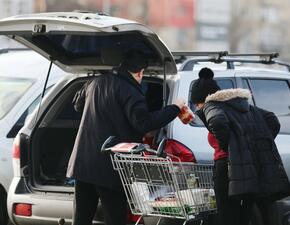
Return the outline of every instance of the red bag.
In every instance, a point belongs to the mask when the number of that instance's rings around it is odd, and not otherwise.
[[[186,146],[180,142],[176,140],[172,139],[167,139],[166,142],[164,149],[164,151],[166,154],[173,155],[179,158],[181,162],[196,162],[196,160],[194,155],[192,151]],[[172,161],[178,161],[175,157],[171,157]]]

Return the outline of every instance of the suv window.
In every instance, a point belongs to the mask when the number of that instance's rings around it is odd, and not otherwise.
[[[230,79],[216,79],[216,81],[218,85],[221,89],[229,89],[234,88],[234,84],[232,80]]]
[[[27,116],[30,115],[39,104],[41,97],[41,95],[39,95],[28,107],[19,118],[17,121],[8,133],[7,136],[7,138],[15,138],[15,137],[20,129],[24,126]],[[46,88],[45,93],[46,94],[50,88],[54,85],[50,85],[52,86]]]
[[[257,106],[264,109],[275,113],[277,116],[281,124],[281,128],[280,133],[290,133],[290,88],[288,80],[268,79],[249,79],[251,91],[252,91],[254,101]]]
[[[30,79],[12,78],[7,78],[1,77],[0,80],[0,119],[2,119],[13,107],[25,93],[32,85],[34,81]]]
[[[228,89],[235,88],[234,81],[230,78],[217,78],[219,79],[215,79],[217,83],[221,89]],[[197,126],[204,126],[203,122],[197,117],[196,117],[195,121],[190,125]],[[195,107],[189,100],[189,105],[191,109],[193,112],[196,111]],[[191,83],[190,88],[190,94],[191,92],[191,88],[193,84],[195,81],[195,80]]]
[[[246,89],[250,90],[251,91],[248,81],[249,80],[243,79],[242,80],[243,84],[243,88]],[[251,105],[255,105],[254,104],[252,96],[251,98],[248,99],[250,100],[248,100]]]

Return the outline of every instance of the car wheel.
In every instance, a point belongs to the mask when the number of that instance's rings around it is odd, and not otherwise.
[[[8,219],[7,206],[7,195],[5,191],[0,189],[0,224],[2,225],[2,224],[4,225],[8,223]]]

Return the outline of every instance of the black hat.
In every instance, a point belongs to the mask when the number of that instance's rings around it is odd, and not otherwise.
[[[134,49],[128,51],[123,62],[122,61],[121,67],[131,72],[135,73],[140,71],[148,67],[148,61],[146,56],[142,51]]]
[[[204,103],[207,96],[214,93],[219,90],[220,90],[220,88],[217,84],[215,80],[213,80],[214,74],[212,70],[208,68],[204,67],[206,68],[202,68],[199,73],[199,79],[196,80],[192,86],[191,91],[191,99],[192,103]]]

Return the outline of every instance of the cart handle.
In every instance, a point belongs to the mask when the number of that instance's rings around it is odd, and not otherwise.
[[[110,148],[111,145],[112,147],[113,143],[117,141],[117,137],[115,136],[110,136],[110,137],[106,139],[106,140],[103,144],[101,148],[101,152],[104,152],[112,150]]]
[[[136,153],[134,154],[145,152],[153,153],[156,156],[165,158],[167,155],[164,151],[167,139],[165,138],[164,137],[158,146],[158,147],[156,151],[148,148],[147,147],[146,145],[141,143],[134,149],[133,148],[131,153]],[[111,151],[111,146],[112,146],[118,143],[118,138],[115,136],[110,136],[110,137],[106,139],[101,148],[101,152],[104,152]]]

